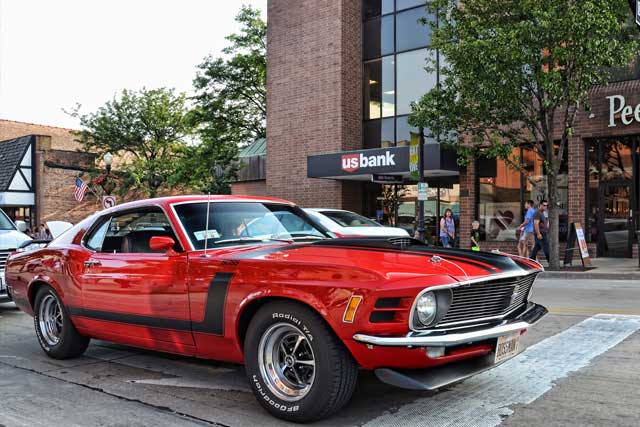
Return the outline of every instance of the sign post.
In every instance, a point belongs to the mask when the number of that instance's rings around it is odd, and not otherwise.
[[[102,203],[103,209],[108,209],[115,206],[116,204],[116,200],[115,196],[107,195],[102,197]]]
[[[410,141],[409,152],[409,170],[411,179],[415,181],[419,181],[420,179],[419,169],[420,151],[420,139],[415,137],[413,133],[412,133]]]
[[[424,132],[424,128],[420,126],[418,142],[418,162],[417,166],[418,172],[418,189],[422,188],[426,194],[426,183],[424,179],[424,145],[425,139]],[[417,230],[420,241],[425,242],[425,230],[424,207],[424,200],[419,197],[418,202],[418,213]],[[413,139],[411,143],[413,144]]]

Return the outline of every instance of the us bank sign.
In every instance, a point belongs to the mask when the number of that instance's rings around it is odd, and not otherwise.
[[[626,105],[625,97],[621,95],[613,95],[605,97],[609,100],[609,122],[608,127],[616,127],[616,118],[619,117],[623,125],[631,125],[634,121],[640,123],[640,104],[635,105],[635,107],[631,105]]]

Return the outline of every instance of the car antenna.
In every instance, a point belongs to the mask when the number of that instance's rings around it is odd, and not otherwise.
[[[209,221],[210,205],[210,191],[207,196],[207,206],[205,222],[205,237],[204,252],[202,256],[203,257],[208,257],[207,253],[208,245],[208,235],[209,237],[208,228]]]

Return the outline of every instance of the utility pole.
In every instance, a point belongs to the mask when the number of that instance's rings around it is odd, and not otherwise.
[[[419,189],[425,183],[424,174],[424,146],[425,142],[424,135],[424,128],[420,126],[419,133],[418,158],[418,170],[419,176],[418,185]],[[425,242],[425,230],[424,207],[424,200],[420,197],[418,197],[418,220],[417,229],[420,241]]]

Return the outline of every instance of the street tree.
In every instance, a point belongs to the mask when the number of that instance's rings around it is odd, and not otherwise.
[[[192,115],[201,143],[190,158],[200,159],[200,163],[190,163],[188,172],[192,179],[202,190],[214,192],[229,192],[228,182],[234,178],[238,168],[232,164],[237,160],[238,148],[266,136],[266,22],[261,18],[260,11],[244,5],[236,17],[236,21],[240,24],[240,32],[226,37],[229,45],[223,49],[221,57],[208,56],[198,67],[198,71],[193,83],[195,91]]]
[[[161,189],[177,184],[176,175],[181,158],[185,150],[187,140],[193,131],[193,123],[189,120],[185,94],[176,94],[173,89],[162,88],[156,89],[143,89],[139,91],[124,90],[93,113],[81,114],[77,111],[72,114],[79,118],[82,129],[77,135],[85,150],[96,153],[100,161],[104,153],[109,152],[120,157],[121,161],[118,165],[121,181],[118,189],[119,193],[124,194],[132,190],[151,197],[157,196]]]
[[[429,129],[442,141],[453,145],[459,152],[459,161],[462,165],[479,156],[503,159],[513,167],[522,169],[522,162],[512,156],[513,149],[522,144],[529,144],[543,162],[546,178],[545,192],[549,202],[550,236],[550,268],[559,268],[559,207],[558,176],[578,112],[588,109],[588,92],[593,86],[607,83],[609,76],[608,68],[629,65],[637,48],[635,29],[630,23],[629,7],[626,0],[475,0],[462,3],[457,0],[433,0],[427,4],[428,11],[439,19],[424,23],[432,28],[431,50],[439,54],[427,59],[427,70],[433,70],[437,60],[440,64],[440,83],[413,105],[411,124]]]

